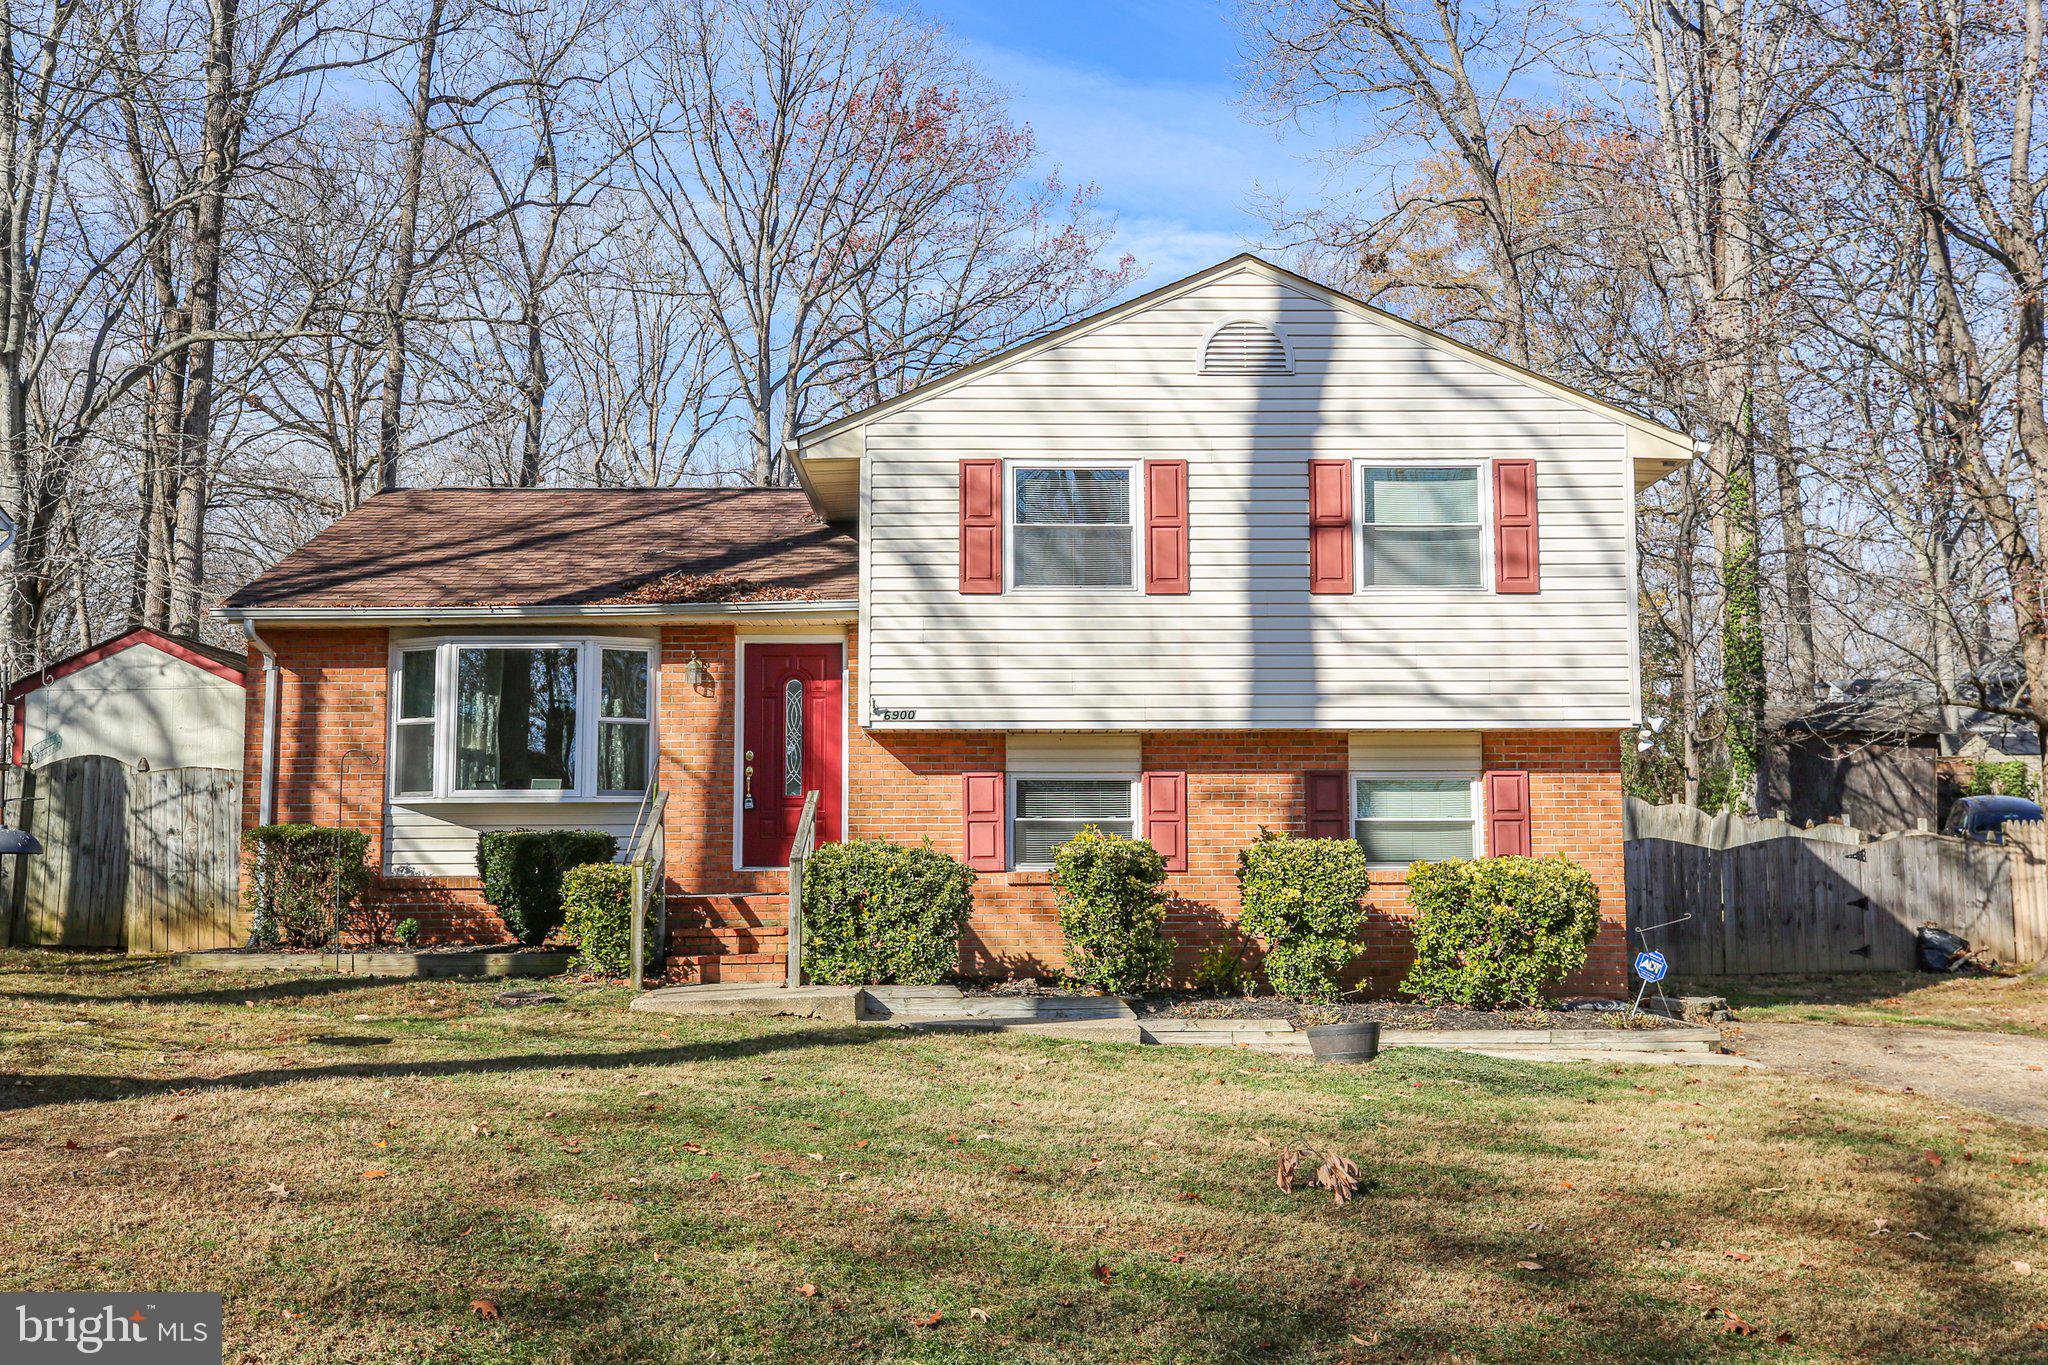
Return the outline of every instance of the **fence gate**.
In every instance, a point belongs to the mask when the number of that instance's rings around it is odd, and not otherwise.
[[[179,768],[139,772],[111,756],[83,755],[8,774],[7,818],[39,838],[42,854],[0,859],[1,908],[13,943],[24,946],[124,947],[132,953],[162,953],[232,946],[237,942],[240,774],[228,769]]]

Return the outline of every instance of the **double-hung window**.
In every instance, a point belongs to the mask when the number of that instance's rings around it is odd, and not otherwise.
[[[1482,588],[1485,584],[1484,488],[1479,464],[1390,466],[1363,464],[1360,502],[1361,584],[1368,588]]]
[[[1106,833],[1133,838],[1136,779],[1116,776],[1013,776],[1010,807],[1012,864],[1020,869],[1050,868],[1056,848],[1088,826]]]
[[[629,642],[569,639],[540,641],[478,638],[401,645],[392,669],[392,791],[398,797],[476,799],[635,796],[646,789],[651,762],[650,650]]]
[[[1416,861],[1477,857],[1480,819],[1477,779],[1468,777],[1399,777],[1361,776],[1354,779],[1354,832],[1370,864],[1405,865]]]
[[[1072,466],[1022,465],[1011,467],[1012,585],[1021,588],[1129,589],[1135,587],[1137,528],[1134,512],[1134,480],[1132,466]]]

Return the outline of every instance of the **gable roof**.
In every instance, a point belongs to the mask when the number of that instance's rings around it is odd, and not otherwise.
[[[829,516],[850,516],[854,508],[846,504],[845,469],[831,466],[858,466],[858,452],[823,451],[819,448],[867,424],[1069,340],[1117,322],[1234,273],[1248,269],[1353,313],[1417,342],[1446,351],[1533,386],[1561,400],[1621,423],[1628,430],[1628,451],[1636,463],[1638,490],[1693,459],[1694,443],[1690,436],[1627,408],[1551,379],[1533,370],[1410,321],[1250,253],[1246,252],[1092,315],[1014,345],[861,410],[798,433],[790,442],[798,475],[814,503]]]
[[[536,489],[433,488],[395,490],[375,495],[225,600],[223,615],[262,611],[468,607],[574,608],[786,601],[851,601],[857,597],[857,551],[851,532],[819,521],[800,490],[749,488],[637,489],[544,488]]]
[[[187,635],[161,632],[146,626],[136,626],[116,636],[21,676],[10,685],[7,699],[14,702],[37,689],[136,646],[148,646],[240,686],[245,677],[246,657]]]

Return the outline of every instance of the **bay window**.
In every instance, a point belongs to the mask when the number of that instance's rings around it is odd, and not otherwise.
[[[1133,470],[1127,466],[1020,466],[1011,469],[1012,587],[1024,588],[1130,589],[1135,586],[1137,527],[1133,511]]]
[[[1361,584],[1368,588],[1483,588],[1485,554],[1483,485],[1478,464],[1391,466],[1363,464],[1360,502]]]
[[[633,641],[466,639],[401,645],[392,668],[392,791],[398,797],[451,799],[573,799],[605,795],[634,796],[646,790],[651,763],[650,649]]]

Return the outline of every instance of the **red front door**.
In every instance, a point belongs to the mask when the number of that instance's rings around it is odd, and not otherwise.
[[[807,792],[820,792],[814,837],[819,844],[842,838],[842,645],[835,643],[753,643],[745,644],[740,805],[743,863],[754,868],[786,864]]]

